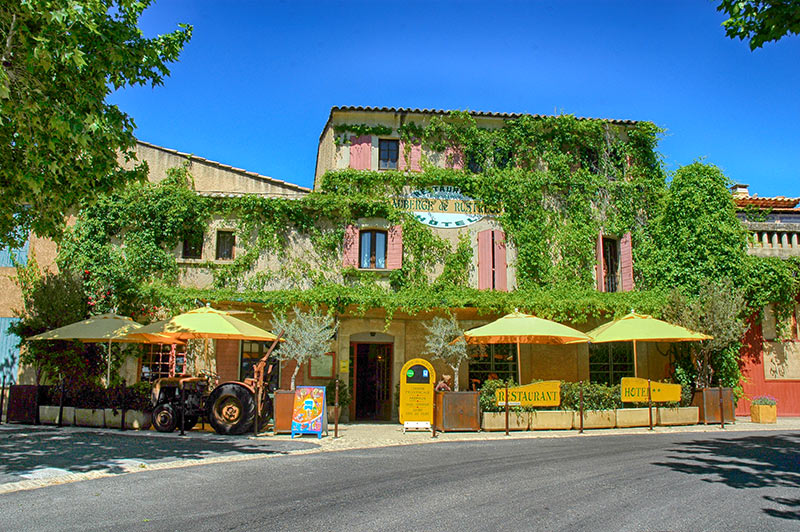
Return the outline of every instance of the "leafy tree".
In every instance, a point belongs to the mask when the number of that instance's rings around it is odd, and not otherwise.
[[[449,318],[435,317],[429,323],[423,324],[428,331],[426,338],[426,352],[430,354],[432,359],[438,359],[443,361],[453,369],[454,375],[454,391],[458,391],[459,381],[459,368],[462,362],[468,360],[467,344],[463,341],[452,342],[464,334],[464,330],[454,316]]]
[[[132,85],[160,85],[169,73],[167,64],[176,61],[183,47],[191,38],[192,26],[182,25],[174,32],[146,39],[137,26],[139,17],[153,0],[5,0],[0,6],[0,184],[0,244],[20,245],[30,229],[42,236],[59,238],[66,214],[75,207],[132,180],[146,178],[146,163],[136,164],[128,171],[120,163],[133,161],[135,143],[133,118],[105,101],[110,92]]]
[[[279,315],[273,321],[273,328],[274,332],[284,331],[284,341],[276,348],[276,353],[281,360],[288,361],[295,361],[296,363],[291,379],[291,390],[295,389],[296,376],[301,365],[308,360],[323,356],[331,350],[332,339],[337,328],[334,318],[328,314],[323,314],[313,310],[304,312],[295,306],[293,319],[289,319],[287,315]]]
[[[635,250],[637,267],[645,286],[670,289],[679,286],[687,295],[697,294],[704,279],[729,279],[736,284],[741,280],[746,258],[746,244],[747,234],[736,214],[736,208],[728,187],[730,182],[717,166],[695,162],[676,171],[660,211],[651,225],[651,230],[640,249]]]
[[[722,0],[717,9],[730,17],[721,24],[725,27],[727,37],[743,40],[749,39],[749,44],[751,51],[761,47],[766,42],[777,41],[789,34],[800,35],[800,1],[796,0]]]

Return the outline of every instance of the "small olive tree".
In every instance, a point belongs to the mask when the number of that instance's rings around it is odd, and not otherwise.
[[[453,342],[463,334],[464,330],[453,316],[449,318],[435,317],[429,323],[423,324],[428,332],[426,339],[426,352],[431,355],[431,359],[440,359],[453,369],[454,377],[454,391],[458,391],[459,381],[459,368],[462,362],[468,360],[467,344],[464,340]]]
[[[337,328],[337,324],[331,315],[320,313],[314,309],[304,313],[295,306],[294,311],[294,317],[290,319],[287,315],[279,315],[273,321],[273,330],[277,333],[283,331],[285,341],[280,343],[276,350],[277,357],[284,361],[295,361],[296,365],[291,378],[291,390],[295,389],[296,376],[301,365],[308,360],[323,356],[330,351],[332,340]]]

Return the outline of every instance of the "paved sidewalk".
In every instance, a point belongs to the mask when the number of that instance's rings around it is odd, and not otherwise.
[[[467,441],[493,441],[511,439],[567,438],[636,434],[645,437],[668,433],[703,433],[707,434],[752,431],[800,430],[800,418],[780,418],[775,425],[753,424],[747,418],[739,418],[735,424],[728,424],[723,432],[719,425],[671,427],[616,429],[595,429],[579,434],[577,430],[512,432],[506,437],[503,432],[478,432],[438,433],[434,439],[430,432],[403,432],[401,425],[394,423],[357,423],[339,426],[339,438],[334,438],[334,427],[330,426],[329,434],[321,439],[308,435],[292,439],[290,435],[274,435],[267,433],[255,438],[251,436],[219,436],[211,432],[194,430],[182,438],[178,433],[164,434],[153,431],[123,431],[107,429],[0,424],[0,494],[9,492],[134,472],[225,462],[268,458],[288,453],[297,454],[406,445]]]

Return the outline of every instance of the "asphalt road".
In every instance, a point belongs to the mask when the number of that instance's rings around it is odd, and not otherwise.
[[[724,434],[668,434],[465,442],[311,454],[279,455],[264,459],[139,473],[0,495],[0,530],[350,530],[354,531],[399,530],[530,530],[771,531],[800,529],[800,434],[787,432],[736,433]]]

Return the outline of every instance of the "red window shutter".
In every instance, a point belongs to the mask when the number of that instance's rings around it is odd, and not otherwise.
[[[348,225],[345,230],[343,246],[343,267],[349,267],[358,268],[358,242],[359,232],[357,227],[353,225]]]
[[[492,271],[493,255],[492,230],[486,230],[478,233],[478,288],[484,290],[492,288]]]
[[[350,153],[350,168],[361,170],[370,170],[371,166],[371,150],[372,144],[370,135],[363,135],[359,137],[351,136]]]
[[[412,171],[421,171],[420,160],[421,162],[421,145],[418,143],[412,143],[408,154],[406,154],[404,141],[400,139],[399,144],[398,167],[399,171],[409,169]],[[408,164],[406,164],[406,157],[408,157]]]
[[[493,230],[493,237],[494,271],[494,289],[500,291],[507,291],[507,273],[506,252],[505,233],[500,230]]]
[[[596,244],[596,278],[598,291],[603,292],[605,291],[605,276],[604,271],[603,248],[603,232],[600,230]]]
[[[444,152],[445,158],[445,167],[449,168],[458,169],[463,169],[464,165],[463,160],[463,155],[461,150],[452,147],[448,147]]]
[[[386,261],[386,269],[391,270],[396,270],[402,268],[403,251],[402,238],[402,226],[397,225],[391,227],[388,232],[387,252]]]
[[[632,250],[632,240],[631,233],[627,232],[622,237],[620,241],[620,260],[621,282],[621,292],[630,291],[634,289]]]

